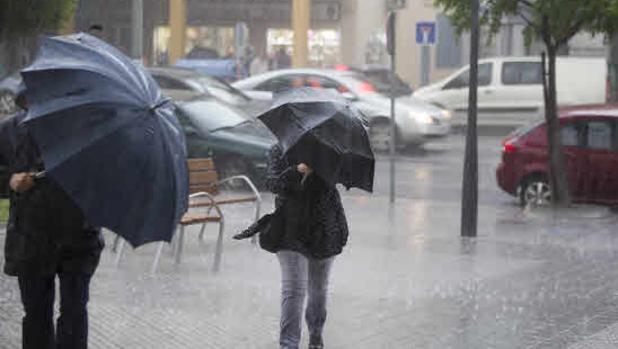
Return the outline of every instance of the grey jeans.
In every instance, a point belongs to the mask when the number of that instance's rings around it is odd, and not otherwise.
[[[308,292],[308,298],[305,316],[311,340],[321,342],[322,331],[326,318],[327,312],[326,307],[329,276],[334,257],[320,260],[310,259],[297,252],[285,250],[277,253],[282,273],[282,297],[280,329],[280,343],[281,349],[298,349],[301,337],[302,314],[306,295]]]

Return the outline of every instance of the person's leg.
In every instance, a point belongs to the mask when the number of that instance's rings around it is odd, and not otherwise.
[[[317,260],[313,259],[309,260],[308,301],[306,312],[306,320],[310,336],[310,348],[323,348],[322,331],[326,320],[327,312],[327,296],[330,271],[335,257],[327,259]]]
[[[53,321],[53,307],[55,295],[55,276],[19,276],[18,279],[22,302],[24,307],[25,315],[23,319],[22,332],[22,349],[54,349],[55,345]]]
[[[89,298],[89,285],[91,276],[83,273],[60,273],[60,316],[57,323],[57,335],[58,349],[86,349],[88,344],[88,320],[87,305]]]
[[[298,349],[301,336],[302,314],[307,286],[308,270],[308,262],[306,257],[299,253],[291,251],[280,251],[277,254],[281,267],[282,277],[282,290],[280,343],[281,349]]]

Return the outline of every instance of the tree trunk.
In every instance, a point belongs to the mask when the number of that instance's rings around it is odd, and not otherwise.
[[[545,100],[545,116],[547,124],[547,136],[549,147],[549,180],[552,193],[552,201],[555,206],[562,207],[570,205],[571,201],[564,156],[562,148],[560,125],[558,114],[556,78],[556,63],[557,49],[552,43],[546,43],[548,63],[548,74],[544,76]]]
[[[478,67],[479,45],[480,28],[479,17],[479,0],[471,0],[472,4],[470,66],[470,73],[468,117],[464,165],[464,172],[462,196],[461,236],[466,237],[476,237],[478,225],[478,141],[477,137],[478,89]]]

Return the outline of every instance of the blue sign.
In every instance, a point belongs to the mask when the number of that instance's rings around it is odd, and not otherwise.
[[[416,40],[417,44],[426,45],[434,45],[437,40],[437,29],[436,22],[418,22],[416,26]]]

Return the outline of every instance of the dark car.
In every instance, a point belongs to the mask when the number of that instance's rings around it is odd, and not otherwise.
[[[257,115],[267,107],[264,102],[254,100],[239,90],[233,87],[227,83],[218,79],[193,70],[188,69],[167,67],[168,68],[150,68],[149,71],[162,89],[169,90],[192,91],[202,93],[209,94],[225,102],[241,109],[253,116]]]
[[[276,141],[273,135],[258,121],[251,119],[242,111],[226,104],[213,97],[201,96],[183,101],[176,101],[178,118],[185,131],[188,154],[188,158],[196,158],[213,157],[220,176],[225,178],[235,175],[248,175],[256,185],[261,186],[265,177],[268,151]]]
[[[561,137],[566,164],[567,177],[572,198],[575,202],[614,205],[618,204],[618,106],[589,106],[565,109],[560,112]],[[501,189],[510,194],[517,197],[522,205],[535,204],[545,204],[551,201],[551,192],[548,180],[549,176],[547,131],[545,123],[538,123],[518,129],[503,141],[502,161],[497,170],[497,181]]]

